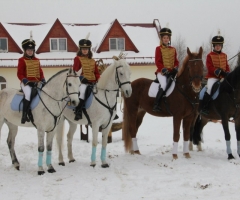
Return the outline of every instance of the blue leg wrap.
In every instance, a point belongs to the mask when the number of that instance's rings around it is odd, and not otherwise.
[[[237,141],[237,152],[240,157],[240,141]]]
[[[101,152],[101,161],[105,161],[106,159],[106,147],[102,147]]]
[[[46,156],[46,163],[48,167],[51,163],[51,161],[52,151],[47,151]]]
[[[41,167],[42,167],[43,153],[44,152],[39,152],[38,162],[38,166]]]
[[[226,141],[227,150],[226,148],[227,154],[232,154],[231,145],[231,141]]]
[[[96,147],[92,147],[92,151],[91,160],[92,162],[96,161]]]

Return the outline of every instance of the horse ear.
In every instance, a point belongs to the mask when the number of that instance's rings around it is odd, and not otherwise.
[[[187,47],[187,54],[190,56],[192,54],[190,50],[189,51],[189,47]]]
[[[80,70],[76,72],[77,76],[80,76],[82,73],[82,69],[83,71],[82,67]]]
[[[199,55],[202,57],[203,50],[202,45],[199,49]]]

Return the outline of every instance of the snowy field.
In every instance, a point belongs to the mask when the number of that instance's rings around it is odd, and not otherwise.
[[[106,200],[114,199],[119,200],[160,199],[169,200],[182,199],[186,200],[190,199],[225,199],[239,199],[240,183],[238,176],[240,168],[240,159],[238,158],[236,149],[237,143],[234,128],[234,124],[230,122],[230,130],[232,134],[232,146],[233,154],[236,159],[228,162],[225,147],[224,134],[220,123],[209,123],[204,130],[204,143],[202,152],[197,152],[195,146],[193,152],[191,152],[191,159],[184,158],[182,154],[182,133],[179,145],[179,156],[178,160],[172,160],[172,118],[157,118],[146,114],[138,133],[138,144],[142,155],[132,155],[125,153],[122,138],[122,132],[120,131],[113,133],[113,142],[107,146],[107,154],[110,168],[101,168],[100,154],[101,142],[101,134],[99,134],[99,144],[97,150],[97,164],[95,168],[90,167],[91,144],[80,140],[79,131],[79,127],[74,137],[73,144],[73,151],[76,161],[75,163],[68,163],[66,145],[64,149],[64,154],[66,165],[65,167],[58,165],[58,154],[55,140],[53,152],[53,165],[57,172],[52,174],[46,173],[42,176],[37,176],[37,160],[38,156],[37,147],[37,137],[35,128],[20,128],[16,141],[15,149],[20,163],[20,171],[18,171],[11,165],[11,161],[6,141],[8,129],[5,124],[2,129],[0,148],[0,200],[69,200],[81,200],[85,199]],[[69,127],[66,121],[66,129]],[[118,113],[121,118],[121,112]]]

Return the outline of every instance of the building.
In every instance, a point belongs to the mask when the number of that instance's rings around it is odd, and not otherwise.
[[[41,65],[43,68],[46,79],[50,78],[54,74],[63,68],[71,67],[78,48],[78,41],[85,38],[90,33],[89,39],[92,41],[93,58],[97,60],[102,59],[104,63],[108,65],[112,63],[112,56],[117,55],[122,51],[127,54],[126,58],[131,68],[132,74],[132,80],[142,77],[154,79],[154,72],[156,69],[154,62],[155,47],[159,44],[159,32],[161,28],[160,25],[159,20],[154,19],[152,23],[146,24],[137,23],[135,24],[120,23],[116,18],[113,22],[106,24],[81,24],[61,23],[58,18],[54,23],[26,24],[28,23],[6,23],[0,22],[0,88],[2,89],[6,87],[13,88],[19,88],[19,81],[16,76],[18,60],[22,55],[23,51],[21,47],[21,42],[25,39],[29,38],[31,31],[36,44],[36,55],[40,60]]]

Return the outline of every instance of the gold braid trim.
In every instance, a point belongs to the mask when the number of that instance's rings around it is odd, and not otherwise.
[[[215,55],[210,55],[212,60],[213,66],[216,68],[220,68],[224,70],[225,72],[227,63],[227,59],[226,55],[222,54],[217,54]]]
[[[95,61],[92,59],[91,59],[84,57],[79,57],[82,67],[83,71],[83,76],[89,80],[95,81],[96,80],[94,72],[95,70]]]
[[[36,79],[38,82],[40,78],[40,70],[39,68],[40,64],[39,60],[25,60],[26,66],[26,74],[29,79],[29,77],[33,78],[37,78]]]
[[[160,49],[162,56],[163,64],[165,68],[173,68],[174,66],[175,52],[174,48],[168,48],[166,47],[164,48],[165,47],[161,48]]]

